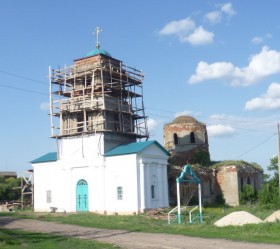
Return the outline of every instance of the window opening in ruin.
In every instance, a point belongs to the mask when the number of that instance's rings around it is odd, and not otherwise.
[[[209,182],[210,194],[213,195],[214,193],[214,192],[212,184],[212,180],[210,179],[209,178]]]
[[[195,143],[195,136],[194,132],[191,132],[190,135],[190,141],[191,143]]]
[[[255,177],[254,180],[254,190],[257,191],[257,181]]]
[[[177,133],[174,133],[173,137],[174,139],[174,144],[177,145],[178,143],[178,137]]]
[[[247,178],[247,184],[250,185],[251,185],[251,180],[249,176]]]
[[[241,190],[242,192],[244,188],[244,184],[242,176],[240,180],[241,184]]]
[[[204,140],[205,144],[208,144],[208,138],[207,131],[205,131],[204,134]]]

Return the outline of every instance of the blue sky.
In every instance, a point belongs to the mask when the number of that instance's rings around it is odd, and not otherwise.
[[[150,138],[163,142],[163,125],[170,122],[178,115],[190,115],[207,125],[209,137],[209,147],[212,160],[242,160],[259,163],[265,170],[271,159],[277,152],[276,125],[280,118],[280,28],[279,1],[275,0],[197,1],[172,0],[112,1],[93,1],[87,0],[71,1],[38,1],[32,0],[20,1],[10,0],[1,2],[0,15],[1,44],[0,49],[0,88],[1,92],[0,105],[1,118],[0,141],[1,154],[0,161],[0,171],[23,171],[32,167],[30,161],[50,151],[55,151],[55,141],[50,138],[50,125],[48,113],[48,67],[70,65],[74,59],[80,58],[95,47],[95,38],[92,33],[97,25],[101,26],[103,31],[100,36],[101,47],[126,64],[142,70],[145,74],[144,87],[144,100],[149,122]]]

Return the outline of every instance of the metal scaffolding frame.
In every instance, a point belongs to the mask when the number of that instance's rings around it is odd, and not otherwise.
[[[123,134],[137,138],[148,138],[147,119],[145,112],[143,98],[143,82],[144,76],[142,71],[136,69],[125,65],[120,61],[109,56],[100,53],[96,55],[75,60],[73,65],[55,69],[49,68],[50,94],[50,107],[51,137],[55,138],[100,132],[111,132]]]

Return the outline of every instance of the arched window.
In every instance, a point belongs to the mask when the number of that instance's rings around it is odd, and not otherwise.
[[[190,143],[195,143],[195,136],[194,132],[191,132],[190,135]]]
[[[174,133],[173,136],[175,146],[176,145],[178,144],[178,137],[177,133]]]
[[[205,131],[204,134],[204,140],[205,144],[208,144],[208,138],[207,131]]]
[[[247,184],[250,185],[251,185],[251,180],[249,176],[247,178]]]
[[[254,186],[253,186],[255,191],[257,191],[257,181],[255,177],[254,180]]]
[[[241,191],[243,191],[244,187],[244,182],[242,176],[240,179],[241,187]]]

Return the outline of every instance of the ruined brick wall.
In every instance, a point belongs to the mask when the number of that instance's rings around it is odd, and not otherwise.
[[[225,166],[219,167],[217,175],[217,179],[218,183],[221,187],[225,200],[228,205],[235,206],[239,206],[239,193],[243,190],[245,185],[251,185],[254,190],[258,191],[261,190],[263,170],[255,168],[249,165],[237,166],[233,165],[231,166]]]
[[[193,118],[188,116],[180,116],[168,124],[164,125],[164,146],[171,154],[177,158],[177,165],[180,165],[188,163],[193,163],[192,158],[196,151],[201,150],[205,150],[209,155],[208,142],[208,138],[207,134],[206,125],[197,121]]]
[[[254,190],[259,191],[263,182],[263,172],[252,167],[248,166],[241,166],[239,167],[238,168],[238,190],[241,191],[243,190],[245,185],[251,185]]]
[[[201,168],[196,168],[198,169],[193,169],[199,179],[200,179],[201,183],[202,199],[202,203],[205,204],[207,203],[210,204],[215,202],[218,195],[221,195],[221,190],[218,184],[217,185],[216,176],[217,172],[213,169]],[[177,201],[177,197],[176,178],[179,177],[182,171],[183,167],[177,166],[169,166],[168,178],[169,188],[169,195],[170,205],[176,205]],[[194,198],[198,200],[198,194],[197,189],[194,194]]]
[[[215,203],[219,197],[220,198],[222,194],[227,205],[234,206],[239,206],[239,193],[246,184],[250,184],[255,190],[259,191],[261,187],[262,183],[262,177],[263,173],[262,170],[252,167],[248,165],[242,166],[238,166],[232,165],[230,166],[221,166],[217,169],[201,167],[194,169],[193,170],[201,182],[202,196],[202,200],[203,204],[209,203],[207,204]],[[169,166],[168,178],[169,180],[169,194],[171,202],[171,206],[176,204],[177,189],[176,191],[176,178],[179,177],[183,167],[177,166]]]
[[[231,206],[238,206],[239,204],[239,193],[237,168],[236,166],[221,166],[223,167],[219,167],[217,174],[217,182],[219,185],[223,193],[224,198],[226,203],[227,204]]]

